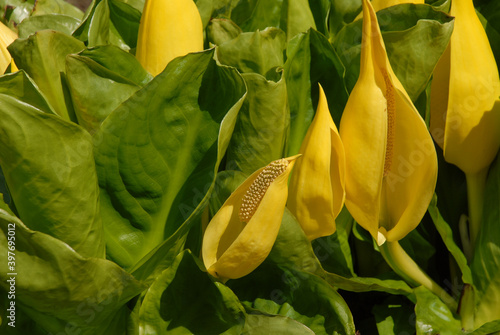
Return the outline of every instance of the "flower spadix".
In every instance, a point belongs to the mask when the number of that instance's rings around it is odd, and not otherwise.
[[[198,10],[193,0],[146,0],[140,23],[136,54],[137,59],[146,70],[155,76],[164,70],[167,64],[174,58],[185,55],[191,52],[195,52],[203,50],[203,30],[202,21]]]
[[[360,75],[346,105],[340,124],[340,135],[344,145],[346,160],[346,205],[350,213],[359,224],[370,232],[379,245],[386,241],[398,241],[416,227],[424,215],[432,197],[437,179],[437,158],[431,137],[423,121],[400,82],[394,73],[389,62],[375,13],[369,1],[363,0],[363,37],[362,41]]]
[[[476,14],[472,0],[453,0],[451,6],[450,14],[455,17],[453,32],[448,46],[435,68],[431,89],[431,110],[430,129],[435,141],[442,147],[445,160],[457,166],[467,174],[475,174],[485,169],[491,164],[500,147],[500,82],[498,69],[486,34]]]
[[[202,246],[202,256],[205,266],[210,274],[223,280],[240,278],[250,273],[262,263],[268,255],[276,239],[281,223],[288,195],[288,178],[296,159],[299,155],[277,160],[258,170],[250,176],[232,193],[209,223],[204,234]]]
[[[17,34],[11,30],[0,21],[0,73],[4,73],[7,68],[9,64],[12,64],[13,71],[17,69],[7,48],[14,40],[18,38]]]
[[[300,223],[307,237],[311,240],[324,236],[328,236],[334,233],[336,229],[335,220],[344,205],[345,195],[345,158],[344,149],[337,128],[332,119],[325,94],[320,84],[319,89],[319,100],[315,116],[309,128],[303,141],[299,152],[302,156],[297,162],[291,177],[288,202],[287,206]]]

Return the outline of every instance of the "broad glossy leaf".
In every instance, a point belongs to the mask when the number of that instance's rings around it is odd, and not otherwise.
[[[96,132],[109,114],[152,78],[140,65],[134,56],[114,46],[103,46],[87,50],[75,55],[68,56],[66,67],[68,85],[78,123],[92,134]]]
[[[447,306],[434,294],[422,286],[420,286],[414,290],[417,301],[415,309],[416,317],[417,335],[431,334],[454,335],[462,333],[462,328],[461,323],[455,314],[451,312]]]
[[[74,36],[82,41],[86,42],[89,47],[109,44],[113,44],[123,49],[128,50],[136,47],[141,12],[137,9],[126,3],[118,0],[95,0],[88,10],[79,28],[74,32]]]
[[[92,150],[92,140],[89,134],[78,126],[5,94],[0,94],[0,163],[19,216],[30,229],[37,230],[51,235],[67,243],[84,257],[104,257],[104,244],[99,206],[99,192]]]
[[[428,5],[405,4],[386,8],[376,13],[391,65],[396,75],[403,85],[412,100],[415,101],[420,94],[424,90],[436,64],[447,45],[453,29],[453,18],[452,18]],[[358,20],[346,26],[339,32],[334,41],[334,47],[346,68],[346,84],[348,91],[351,91],[358,78],[359,74],[362,20]]]
[[[245,335],[261,335],[265,334],[282,335],[311,335],[315,334],[310,328],[288,317],[277,315],[255,314],[249,314],[246,319],[245,327],[243,330]]]
[[[361,11],[361,0],[332,0],[328,18],[329,22],[330,41],[334,40],[336,36],[342,28],[353,21]]]
[[[490,335],[500,331],[500,318],[499,320],[495,320],[487,323],[472,332],[471,335]]]
[[[25,39],[18,39],[9,46],[9,51],[12,55],[18,68],[25,70],[37,85],[57,114],[64,119],[69,120],[73,118],[73,112],[71,104],[68,104],[65,89],[64,77],[65,67],[65,59],[68,54],[76,53],[84,49],[83,43],[69,36],[59,32],[49,30],[45,30],[32,35]]]
[[[471,267],[472,275],[475,287],[476,312],[475,327],[478,327],[489,321],[500,319],[500,311],[497,307],[500,300],[500,192],[500,155],[491,167],[485,190],[485,197],[483,211],[483,220],[481,229],[477,240]]]
[[[40,15],[53,14],[60,14],[72,17],[79,20],[83,18],[84,13],[78,8],[70,3],[63,0],[36,0],[32,15],[36,16]]]
[[[52,109],[47,101],[31,78],[22,70],[18,72],[4,75],[0,77],[0,92],[22,101],[49,114],[56,114]]]
[[[208,335],[225,333],[232,334],[241,333],[245,318],[245,310],[234,293],[228,288],[222,284],[211,280],[207,274],[201,271],[198,262],[188,250],[177,256],[170,267],[161,273],[152,284],[143,298],[139,312],[139,327],[143,330],[140,334],[204,334]]]
[[[20,0],[5,0],[2,2],[2,6],[0,6],[0,13],[9,27],[13,28],[25,19],[30,16],[35,4],[35,0],[30,0],[26,1]]]
[[[284,66],[287,85],[288,99],[290,107],[290,138],[288,148],[288,156],[298,153],[303,139],[312,120],[316,110],[319,94],[318,83],[321,83],[327,97],[330,112],[335,123],[339,125],[341,115],[347,101],[348,96],[343,78],[345,69],[333,48],[324,35],[310,28],[307,32],[298,35],[288,43],[287,52],[287,60]]]
[[[71,16],[59,14],[46,14],[40,15],[32,16],[26,19],[18,25],[19,33],[19,38],[25,38],[32,34],[36,33],[37,31],[49,29],[57,31],[63,33],[67,35],[71,35],[76,28],[80,25],[80,20]]]
[[[217,65],[213,59],[213,49],[176,59],[168,65],[165,71],[154,79],[111,113],[94,137],[96,146],[95,157],[101,193],[100,199],[106,239],[108,256],[124,267],[131,267],[175,232],[194,213],[199,211],[214,183],[216,171],[224,153],[234,126],[235,119],[245,94],[245,87],[241,76],[232,68]]]
[[[125,329],[124,317],[128,314],[125,304],[144,289],[142,285],[117,265],[107,260],[95,258],[84,258],[63,242],[46,234],[28,229],[20,220],[0,210],[0,257],[7,260],[9,229],[15,229],[16,285],[16,307],[26,313],[48,332],[58,333],[69,331],[77,331],[83,335],[114,334],[123,333]],[[0,274],[2,290],[8,290],[8,274],[4,270]]]
[[[267,314],[287,316],[305,325],[317,334],[355,334],[355,329],[352,316],[349,308],[340,294],[324,280],[313,274],[296,269],[290,269],[286,267],[280,267],[270,262],[265,262],[253,272],[247,276],[237,280],[231,280],[227,284],[238,296],[247,308],[251,308]]]
[[[286,37],[282,30],[275,28],[268,28],[262,31],[242,33],[235,38],[219,45],[217,49],[217,58],[221,63],[236,67],[241,73],[249,73],[254,72],[267,77],[276,78],[275,68],[283,65],[283,51],[286,46]]]
[[[235,38],[242,33],[241,29],[232,21],[228,19],[212,19],[209,23],[206,30],[207,38],[208,42],[214,45],[219,45],[229,41]]]
[[[276,82],[272,80],[267,80],[261,75],[254,73],[242,73],[248,89],[248,94],[239,114],[227,154],[226,169],[233,170],[239,170],[248,175],[271,162],[285,156],[285,147],[288,133],[289,121],[286,87],[284,77]]]

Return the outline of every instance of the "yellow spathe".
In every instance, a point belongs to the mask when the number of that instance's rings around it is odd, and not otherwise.
[[[202,256],[205,267],[210,274],[223,280],[240,278],[250,273],[262,263],[270,252],[278,234],[284,212],[288,194],[288,178],[296,159],[299,155],[275,161],[253,173],[232,193],[209,223],[204,234],[202,246]]]
[[[346,105],[340,124],[340,135],[344,146],[346,161],[346,205],[353,218],[372,235],[379,245],[387,241],[399,241],[418,225],[425,213],[433,195],[437,179],[437,158],[431,137],[424,122],[398,79],[394,73],[389,62],[375,13],[369,1],[363,0],[363,37],[362,41],[360,75]]]
[[[0,71],[3,75],[9,64],[12,64],[12,72],[17,71],[17,69],[7,48],[12,42],[18,38],[17,34],[11,30],[0,21]]]
[[[324,236],[328,236],[334,233],[336,229],[335,220],[344,205],[345,193],[345,158],[344,149],[337,128],[332,119],[325,94],[320,84],[319,89],[319,100],[316,113],[303,141],[299,153],[303,155],[297,162],[291,177],[288,202],[287,206],[300,223],[309,240]]]
[[[445,160],[457,166],[468,175],[473,175],[479,173],[490,165],[500,148],[500,82],[498,69],[486,34],[475,12],[472,0],[452,1],[450,14],[455,17],[453,32],[447,49],[440,59],[435,69],[431,88],[431,109],[430,130],[435,140],[443,149]]]
[[[192,0],[146,0],[140,23],[136,54],[137,59],[146,70],[155,76],[162,72],[170,61],[176,57],[183,56],[191,52],[195,52],[203,50],[203,30],[202,21],[198,10],[195,4]]]

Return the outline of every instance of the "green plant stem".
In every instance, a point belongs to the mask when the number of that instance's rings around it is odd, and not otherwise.
[[[443,289],[428,276],[415,262],[406,252],[401,246],[398,241],[390,242],[387,241],[379,247],[384,258],[393,270],[411,285],[416,286],[422,285],[438,296],[453,312],[457,312],[457,302]]]
[[[473,254],[475,246],[475,243],[481,227],[483,206],[484,200],[484,192],[488,170],[486,169],[474,174],[466,174],[467,190],[468,201],[469,217],[469,232],[471,248]]]

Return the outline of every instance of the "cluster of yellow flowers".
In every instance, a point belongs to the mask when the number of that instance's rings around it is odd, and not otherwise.
[[[486,35],[475,13],[471,0],[453,2],[450,13],[455,16],[455,29],[448,48],[437,65],[432,86],[431,132],[427,127],[390,65],[374,9],[368,0],[363,0],[363,32],[360,75],[343,112],[339,131],[332,120],[325,95],[321,87],[316,114],[303,141],[299,155],[284,159],[289,163],[262,192],[256,212],[248,222],[242,222],[238,216],[244,195],[258,178],[264,168],[254,173],[231,195],[207,227],[203,241],[203,260],[209,273],[224,280],[243,276],[254,270],[269,254],[278,232],[285,206],[294,214],[309,240],[335,233],[335,219],[345,204],[353,218],[372,235],[379,246],[387,245],[387,256],[396,268],[411,281],[425,285],[431,289],[435,285],[428,277],[420,273],[416,266],[404,253],[397,243],[418,225],[425,213],[435,190],[438,169],[437,157],[432,138],[443,148],[445,159],[461,168],[470,179],[485,172],[500,148],[500,110],[497,106],[500,84],[497,67]]]

